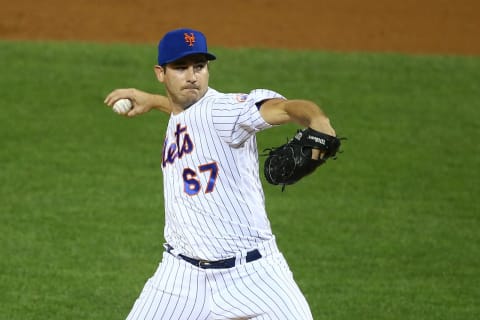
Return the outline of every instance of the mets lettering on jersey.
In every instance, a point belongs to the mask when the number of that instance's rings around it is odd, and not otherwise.
[[[193,143],[189,135],[185,126],[182,127],[181,124],[177,124],[175,133],[174,134],[175,138],[171,144],[166,137],[164,144],[162,162],[162,166],[164,167],[168,164],[173,164],[176,158],[182,158],[184,154],[192,153],[193,149]]]

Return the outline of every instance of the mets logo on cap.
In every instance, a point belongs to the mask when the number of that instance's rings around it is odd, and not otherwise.
[[[195,42],[195,36],[193,32],[188,33],[186,32],[185,31],[184,36],[185,41],[188,45],[188,46],[192,47]]]

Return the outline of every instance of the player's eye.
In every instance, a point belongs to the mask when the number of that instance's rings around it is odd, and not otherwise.
[[[203,62],[201,63],[197,63],[194,68],[198,71],[200,71],[205,68],[207,64]]]

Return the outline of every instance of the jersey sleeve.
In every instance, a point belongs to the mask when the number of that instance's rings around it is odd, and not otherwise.
[[[260,103],[263,101],[274,98],[280,98],[285,99],[283,96],[273,91],[265,89],[256,89],[247,94],[232,94],[228,95],[228,102],[217,103],[217,107],[212,110],[212,115],[215,128],[225,142],[233,146],[241,146],[246,140],[257,132],[272,127],[272,125],[268,124],[262,117],[259,111]]]

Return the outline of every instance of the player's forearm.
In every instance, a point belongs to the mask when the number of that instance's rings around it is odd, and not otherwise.
[[[274,125],[292,122],[296,123],[304,127],[310,127],[315,130],[331,135],[335,135],[335,130],[331,127],[329,119],[318,105],[308,100],[282,100],[278,99],[265,102],[260,111],[265,120],[269,123]]]
[[[292,121],[301,125],[301,126],[308,127],[314,125],[321,125],[327,118],[323,111],[314,103],[310,101],[304,100],[286,100],[284,110],[290,119]]]
[[[160,111],[170,114],[172,111],[171,105],[168,98],[164,96],[160,95],[156,95],[152,94],[151,97],[150,103],[151,107]]]
[[[329,119],[318,105],[310,101],[306,100],[288,100],[285,102],[285,106],[284,110],[292,121],[305,127],[309,127],[315,130],[331,135],[335,136],[335,132],[330,123]]]

